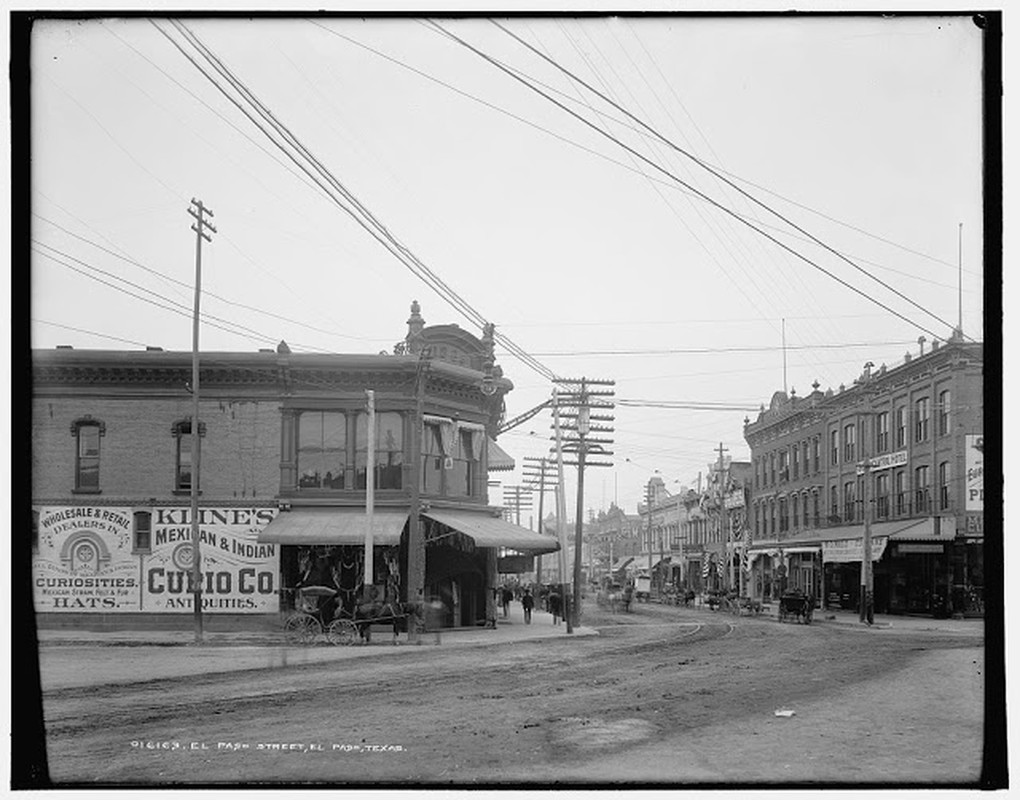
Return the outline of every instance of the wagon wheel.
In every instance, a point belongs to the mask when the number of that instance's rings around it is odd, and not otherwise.
[[[284,630],[289,641],[293,643],[308,644],[313,643],[322,630],[320,623],[315,617],[305,613],[298,613],[289,617],[284,624]]]
[[[326,638],[331,644],[338,645],[352,645],[360,639],[357,627],[354,623],[347,619],[337,619],[332,621],[326,630]]]

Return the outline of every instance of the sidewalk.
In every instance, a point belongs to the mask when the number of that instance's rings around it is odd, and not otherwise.
[[[40,672],[44,690],[138,682],[267,668],[281,668],[367,657],[375,658],[435,647],[434,636],[426,633],[420,647],[409,642],[406,632],[399,635],[398,644],[394,646],[391,628],[374,627],[371,644],[330,645],[324,637],[312,645],[290,644],[282,631],[264,632],[205,632],[201,645],[194,642],[194,631],[171,630],[147,631],[128,630],[104,631],[42,629],[38,631]],[[476,628],[445,629],[441,631],[441,649],[456,649],[567,637],[565,624],[553,625],[551,614],[536,610],[531,624],[525,624],[520,603],[512,603],[509,618],[498,617],[496,629]],[[579,626],[573,630],[573,637],[597,635],[595,629]]]
[[[927,616],[919,616],[875,614],[873,625],[868,625],[860,621],[858,610],[837,610],[816,608],[813,613],[811,624],[836,625],[874,630],[888,630],[922,632],[937,632],[979,636],[984,636],[984,618],[952,619],[938,619]],[[778,622],[779,601],[773,601],[765,607],[760,619],[770,619]],[[708,606],[701,606],[694,610],[709,612]],[[789,618],[789,624],[799,624],[795,618]],[[725,611],[718,610],[712,613],[726,615]]]

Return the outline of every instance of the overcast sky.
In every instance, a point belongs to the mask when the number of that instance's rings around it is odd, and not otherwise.
[[[438,20],[441,30],[419,19],[187,19],[192,32],[394,236],[502,334],[558,376],[616,379],[616,421],[615,468],[592,470],[586,478],[586,509],[606,508],[613,499],[633,513],[647,481],[657,471],[671,491],[696,483],[721,442],[735,460],[749,459],[742,422],[784,385],[783,327],[785,318],[786,387],[802,394],[851,384],[867,361],[895,367],[921,336],[946,338],[957,323],[961,253],[963,331],[982,338],[981,32],[963,15],[905,18],[565,18]],[[251,351],[286,340],[295,352],[380,352],[404,337],[410,302],[418,299],[427,324],[456,323],[477,334],[479,327],[441,298],[315,186],[166,37],[210,70],[181,32],[164,20],[95,19],[40,22],[32,42],[32,347],[190,350],[195,241],[187,208],[193,197],[212,209],[217,232],[203,254],[203,350]],[[549,378],[500,348],[496,358],[516,387],[506,400],[510,418],[550,397]],[[550,416],[544,413],[499,440],[518,461],[547,453]],[[556,67],[583,80],[662,136],[662,140]],[[464,45],[470,45],[548,96],[544,97]],[[665,402],[701,406],[696,409],[655,408]]]

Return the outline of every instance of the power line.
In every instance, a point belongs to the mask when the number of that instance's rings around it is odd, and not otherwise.
[[[810,345],[786,345],[785,347],[769,345],[693,348],[643,349],[539,352],[535,355],[548,357],[613,356],[653,355],[696,354],[742,353],[787,351],[882,347],[887,346],[911,344],[909,340],[902,341],[841,343],[826,343]]]
[[[774,215],[819,245],[915,307],[950,328],[954,326],[856,264],[822,241],[734,183],[700,159],[677,145],[646,123],[565,68],[501,25],[494,19],[488,20],[507,35],[517,41],[561,71],[578,81],[592,92],[646,129],[665,144],[693,161],[698,165],[729,185],[748,199]],[[834,275],[795,251],[789,248],[719,203],[705,196],[706,200],[781,246],[808,263],[823,271],[845,286],[877,303],[878,301]],[[666,170],[642,156],[618,139],[564,106],[534,87],[529,87],[594,129],[617,142],[621,146],[633,152],[653,166],[667,174]],[[454,39],[497,66],[498,62],[447,32]],[[935,332],[921,328],[934,336]],[[671,176],[679,182],[683,182],[675,176]],[[886,307],[892,313],[900,314]],[[527,85],[527,81],[517,78]],[[693,191],[698,191],[687,184]]]
[[[154,22],[151,23],[229,100],[250,119],[263,134],[314,181],[330,199],[350,216],[414,274],[457,310],[484,329],[488,321],[441,279],[404,245],[398,241],[388,229],[294,136],[215,55],[202,41],[181,22],[170,20],[173,26],[231,86],[256,113],[272,127],[283,143],[265,129],[239,101],[228,93],[223,86],[195,61],[176,40]],[[550,380],[556,378],[555,374],[502,334],[496,333],[495,337],[509,353]],[[344,204],[319,180],[324,180],[352,206]],[[288,147],[307,160],[311,167],[300,161]]]

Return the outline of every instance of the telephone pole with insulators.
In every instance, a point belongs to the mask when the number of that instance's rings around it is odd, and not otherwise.
[[[216,228],[205,218],[214,216],[212,210],[204,206],[202,202],[193,198],[187,211],[196,220],[190,227],[196,234],[196,264],[193,315],[192,376],[191,386],[193,405],[191,424],[192,458],[192,469],[190,491],[191,506],[192,576],[193,606],[196,642],[201,642],[203,637],[201,552],[199,514],[198,505],[201,458],[201,425],[199,417],[199,344],[202,241],[212,242],[207,232],[217,233]]]

